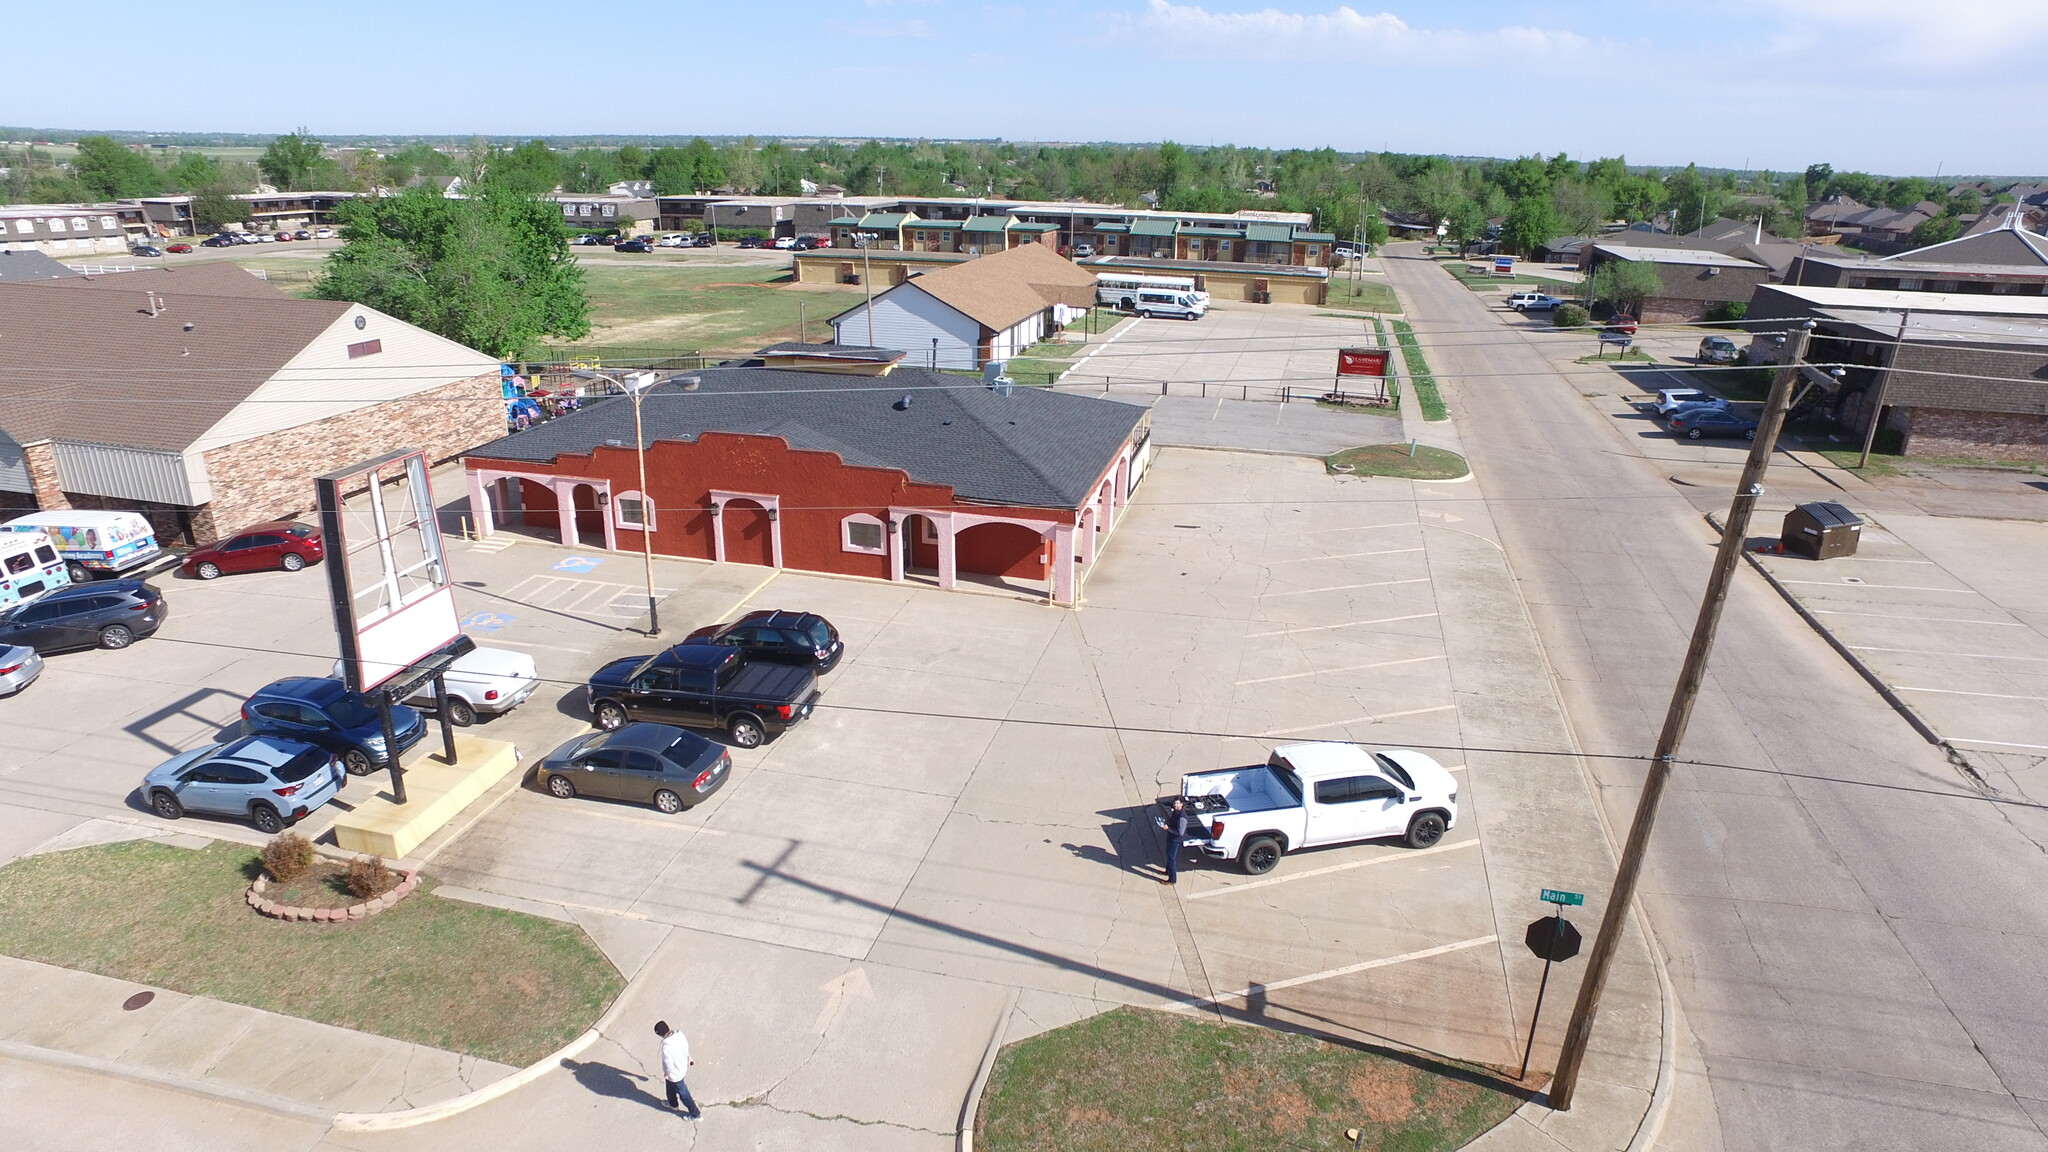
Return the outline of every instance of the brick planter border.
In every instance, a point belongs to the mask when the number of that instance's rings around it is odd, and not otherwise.
[[[259,876],[246,891],[246,902],[256,911],[266,916],[287,921],[332,923],[361,921],[384,912],[411,893],[418,885],[419,877],[416,870],[402,870],[402,880],[389,891],[368,901],[340,908],[309,908],[283,905],[269,899],[266,894],[270,883],[267,877]]]

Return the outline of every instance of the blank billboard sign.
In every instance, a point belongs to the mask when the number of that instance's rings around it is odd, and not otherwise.
[[[400,450],[319,477],[315,480],[326,545],[330,596],[345,681],[352,690],[367,692],[453,640],[460,632],[442,534],[439,529],[423,450]]]

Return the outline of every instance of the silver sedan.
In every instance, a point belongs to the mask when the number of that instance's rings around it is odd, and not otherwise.
[[[12,696],[22,691],[37,679],[44,666],[43,658],[31,647],[0,645],[0,696]]]

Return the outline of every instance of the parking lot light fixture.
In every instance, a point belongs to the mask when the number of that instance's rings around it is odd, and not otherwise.
[[[642,538],[645,587],[649,616],[648,637],[659,636],[661,631],[652,568],[652,540],[654,507],[647,483],[646,450],[642,408],[644,394],[662,380],[652,371],[632,372],[623,378],[593,369],[576,369],[571,374],[577,378],[603,380],[622,388],[631,399],[634,415],[639,504],[638,526]]]

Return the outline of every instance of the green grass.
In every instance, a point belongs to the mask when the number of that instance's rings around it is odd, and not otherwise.
[[[1622,353],[1615,355],[1595,354],[1578,358],[1577,363],[1583,364],[1639,362],[1654,362],[1656,358],[1652,355],[1631,347]]]
[[[816,342],[832,338],[827,321],[866,298],[860,288],[791,287],[789,270],[775,266],[652,264],[642,267],[585,264],[585,284],[592,303],[592,333],[582,341],[557,348],[571,352],[604,346],[652,347],[738,353],[749,352],[775,342],[798,339],[800,314],[804,338]]]
[[[1098,307],[1092,309],[1079,320],[1069,326],[1068,331],[1084,333],[1088,335],[1098,335],[1108,331],[1127,317],[1111,308]]]
[[[1451,275],[1469,288],[1476,290],[1490,286],[1511,286],[1524,287],[1550,285],[1560,285],[1576,287],[1576,282],[1560,278],[1539,276],[1518,272],[1512,276],[1498,277],[1488,273],[1474,274],[1468,271],[1464,262],[1449,262],[1439,265]]]
[[[1406,321],[1395,321],[1394,326],[1417,402],[1426,421],[1440,421],[1448,418],[1447,409],[1412,327]]]
[[[1344,1129],[1361,1128],[1364,1148],[1386,1152],[1437,1152],[1462,1147],[1512,1113],[1520,1099],[1492,1087],[1488,1075],[1438,1062],[1336,1044],[1301,1035],[1141,1009],[1122,1008],[1007,1046],[999,1056],[979,1106],[976,1146],[996,1152],[1208,1152],[1352,1148]]]
[[[0,867],[0,953],[235,1003],[517,1065],[532,1063],[587,1029],[625,986],[622,978],[579,928],[534,916],[435,898],[425,886],[384,914],[356,924],[297,924],[268,919],[247,908],[242,896],[256,869],[257,854],[247,847],[220,845],[194,851],[139,840],[32,857]]]
[[[1057,380],[1060,375],[1072,366],[1063,359],[1046,359],[1019,357],[1006,362],[1005,372],[1020,386],[1049,386]]]
[[[1328,285],[1324,306],[1376,313],[1399,313],[1401,308],[1393,288],[1385,282],[1368,279],[1353,282],[1347,278],[1333,278]]]
[[[1422,480],[1444,480],[1459,479],[1469,473],[1469,467],[1463,456],[1447,450],[1427,446],[1404,444],[1383,444],[1344,449],[1324,459],[1329,472],[1341,472],[1356,475],[1370,475]]]

